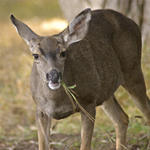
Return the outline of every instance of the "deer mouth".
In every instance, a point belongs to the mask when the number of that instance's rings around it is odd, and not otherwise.
[[[48,82],[48,87],[53,90],[55,90],[59,89],[61,85],[60,81],[59,81],[55,83],[54,83],[51,81]]]

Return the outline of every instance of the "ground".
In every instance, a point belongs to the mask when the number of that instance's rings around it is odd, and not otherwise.
[[[52,150],[79,150],[80,136],[78,135],[57,134],[53,134],[51,137],[52,143],[51,141],[51,146]],[[0,141],[0,150],[38,150],[38,146],[37,139],[34,139],[30,140],[21,140],[16,142],[12,141],[11,140],[6,142],[7,141]],[[128,149],[126,150],[150,150],[150,143],[148,137],[144,136],[146,135],[142,135],[136,139],[137,143],[131,144],[128,143]],[[101,137],[95,139],[99,145],[95,146],[94,150],[115,150],[115,144],[113,140],[111,142],[109,138],[107,139],[101,139]],[[146,144],[144,145],[143,146],[143,141]],[[93,140],[95,137],[94,135],[94,137]],[[13,144],[11,143],[14,142]],[[131,140],[133,140],[132,138]]]

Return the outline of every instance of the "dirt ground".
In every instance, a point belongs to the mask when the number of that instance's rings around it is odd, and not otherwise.
[[[79,150],[80,136],[78,135],[74,135],[58,134],[54,134],[51,136],[51,140],[54,142],[51,142],[51,150]],[[38,146],[37,139],[33,139],[35,140],[23,140],[16,142],[10,141],[6,143],[5,141],[0,141],[0,150],[38,150]],[[115,150],[115,144],[108,140],[109,141],[99,141],[99,146],[93,149],[96,150]],[[141,145],[139,141],[137,139],[137,144],[130,144],[126,150],[150,150],[150,144],[148,138],[147,141],[147,147],[144,149],[139,146]],[[139,139],[143,139],[147,137],[142,136],[144,137],[139,137]],[[96,140],[100,140],[102,139],[98,139]]]

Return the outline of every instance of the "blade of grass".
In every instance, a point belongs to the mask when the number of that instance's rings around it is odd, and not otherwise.
[[[65,83],[62,81],[62,85],[71,102],[73,106],[73,109],[75,112],[76,106],[74,103],[75,102],[81,110],[81,111],[85,113],[89,119],[93,122],[95,121],[95,117],[94,119],[82,106],[78,101],[75,95],[78,95],[72,90],[77,86],[75,85],[67,87]]]
[[[68,89],[65,83],[63,82],[61,83],[65,91],[69,98],[71,102],[73,107],[73,111],[75,112],[76,106],[73,101],[71,96],[68,91]]]

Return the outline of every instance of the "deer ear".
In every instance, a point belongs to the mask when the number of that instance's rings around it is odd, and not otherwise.
[[[80,41],[85,37],[88,31],[89,23],[91,19],[91,9],[87,8],[89,9],[86,9],[76,16],[73,20],[69,25],[67,29],[64,31],[63,36],[65,42],[67,46],[68,46],[73,43]]]
[[[10,18],[13,24],[16,28],[18,32],[22,39],[24,39],[27,44],[33,53],[33,47],[35,47],[34,44],[36,43],[34,42],[37,38],[38,39],[39,36],[35,33],[25,24],[17,19],[12,15],[11,14]]]

